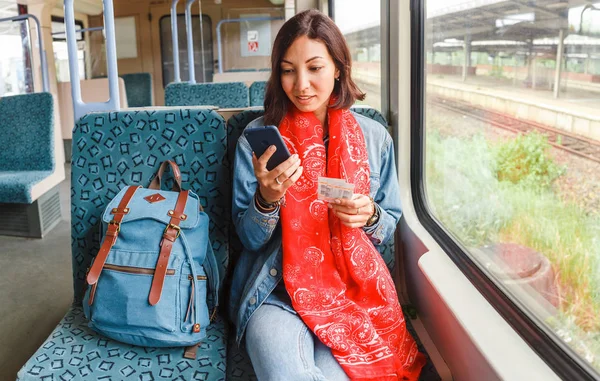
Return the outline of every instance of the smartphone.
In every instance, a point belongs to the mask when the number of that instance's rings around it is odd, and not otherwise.
[[[276,147],[276,151],[267,163],[266,169],[270,171],[286,160],[291,156],[276,126],[266,126],[262,127],[246,128],[244,134],[257,158],[261,157],[269,146],[273,145]]]

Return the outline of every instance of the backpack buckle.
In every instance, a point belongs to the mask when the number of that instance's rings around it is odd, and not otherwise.
[[[112,220],[108,223],[109,227],[111,225],[115,225],[116,227],[116,233],[119,233],[120,231],[120,222],[113,220]]]
[[[174,241],[180,236],[181,232],[181,228],[177,225],[176,225],[169,223],[166,227],[163,233],[163,237],[164,237],[172,241]],[[177,232],[175,237],[173,238],[167,235],[167,232],[170,228],[175,229]]]

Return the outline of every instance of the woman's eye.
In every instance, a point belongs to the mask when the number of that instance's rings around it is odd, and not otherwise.
[[[313,67],[309,69],[312,71],[318,71],[322,69],[324,67]]]
[[[294,70],[290,69],[282,69],[282,73],[284,74],[288,74],[292,72]]]

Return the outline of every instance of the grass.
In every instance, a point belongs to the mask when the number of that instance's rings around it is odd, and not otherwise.
[[[433,118],[428,125],[426,144],[426,178],[427,194],[432,211],[448,230],[470,249],[476,249],[488,244],[500,242],[516,243],[531,248],[547,257],[554,270],[559,301],[558,313],[547,321],[550,327],[584,358],[600,370],[600,217],[588,214],[576,204],[563,201],[553,190],[552,182],[566,170],[557,167],[547,155],[547,143],[538,136],[521,137],[491,144],[481,135],[462,138],[444,136],[436,129],[445,121]],[[446,125],[441,131],[449,131]]]

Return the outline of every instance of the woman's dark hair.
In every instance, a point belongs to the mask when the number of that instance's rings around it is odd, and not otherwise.
[[[332,58],[336,67],[339,71],[339,81],[336,79],[333,93],[337,99],[331,108],[349,108],[357,100],[363,100],[365,95],[357,86],[351,78],[351,55],[344,37],[339,29],[331,19],[317,10],[307,10],[296,15],[286,22],[279,31],[274,42],[271,58],[271,76],[266,85],[264,106],[265,110],[265,124],[272,125],[278,125],[286,114],[290,101],[282,88],[281,79],[281,62],[287,50],[297,38],[303,36],[323,42]]]

